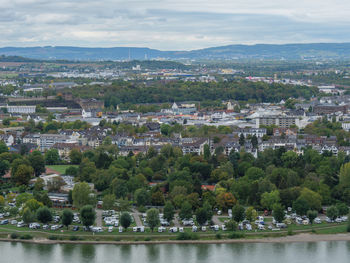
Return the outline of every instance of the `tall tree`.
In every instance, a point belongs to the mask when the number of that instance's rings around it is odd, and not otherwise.
[[[152,208],[148,210],[146,214],[146,221],[152,232],[153,232],[154,228],[158,226],[160,223],[159,217],[159,213],[158,209]]]
[[[86,205],[81,208],[80,213],[83,225],[87,227],[88,227],[94,224],[96,216],[96,212],[95,211],[91,205]]]
[[[69,226],[73,221],[74,216],[72,211],[67,209],[66,208],[63,212],[62,217],[62,224],[67,227],[67,230]]]

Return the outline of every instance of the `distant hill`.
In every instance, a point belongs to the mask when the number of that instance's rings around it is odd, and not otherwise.
[[[350,43],[315,43],[313,44],[294,44],[276,45],[268,44],[246,45],[233,45],[217,47],[188,51],[163,51],[147,48],[125,47],[103,48],[92,48],[64,46],[28,47],[8,47],[0,48],[0,55],[13,56],[19,56],[32,59],[57,60],[73,60],[88,61],[111,60],[125,60],[129,59],[136,60],[143,60],[160,58],[171,59],[217,60],[248,59],[284,59],[289,60],[312,59],[334,59],[338,60],[345,59],[350,59]]]

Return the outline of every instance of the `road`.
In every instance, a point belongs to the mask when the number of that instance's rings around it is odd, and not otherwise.
[[[102,210],[98,209],[96,211],[96,226],[98,227],[102,227],[103,223],[102,225]]]
[[[173,222],[175,227],[181,227],[181,225],[179,221],[179,217],[178,214],[175,214]]]
[[[139,213],[136,209],[132,209],[132,215],[135,221],[136,225],[136,226],[141,227],[139,226],[143,226],[141,219],[140,220],[141,213]]]

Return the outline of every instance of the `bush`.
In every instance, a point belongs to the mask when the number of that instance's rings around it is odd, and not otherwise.
[[[74,241],[76,241],[80,239],[76,236],[73,235],[69,237],[69,240]]]
[[[139,205],[138,210],[140,213],[144,213],[148,210],[143,206],[140,206]]]
[[[17,233],[11,233],[10,237],[12,238],[10,239],[17,239],[19,237]]]
[[[291,235],[289,236],[294,235],[294,231],[293,233],[292,229],[289,229],[287,233],[287,235]]]
[[[245,236],[245,234],[244,233],[234,232],[236,231],[232,232],[231,235],[230,233],[228,237],[231,239],[235,239],[244,238]]]
[[[218,233],[214,236],[216,236],[216,239],[221,239],[222,237],[221,233]]]
[[[58,238],[59,237],[55,235],[52,235],[48,236],[48,239],[51,240],[57,240]]]
[[[121,241],[121,238],[120,237],[116,237],[114,240],[118,242],[119,241]]]
[[[143,240],[146,241],[151,241],[151,238],[149,237],[147,237]]]
[[[27,240],[33,239],[32,235],[28,234],[23,234],[25,235],[21,235],[20,238],[20,239]]]
[[[176,240],[198,240],[199,238],[198,234],[194,233],[182,232],[184,233],[179,233],[176,238]]]

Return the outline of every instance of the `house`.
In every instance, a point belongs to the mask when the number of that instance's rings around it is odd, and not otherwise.
[[[209,139],[205,138],[200,138],[192,142],[186,143],[182,143],[181,147],[183,152],[183,154],[195,153],[199,155],[204,153],[204,145],[207,144],[209,145]]]
[[[299,131],[295,128],[274,128],[273,131],[273,136],[280,136],[284,135],[289,136],[297,136],[298,132]]]
[[[245,128],[243,129],[239,129],[235,132],[233,133],[237,133],[239,137],[241,133],[242,134],[243,134],[246,139],[248,136],[252,136],[254,135],[258,138],[260,138],[267,134],[267,129],[265,128]]]

